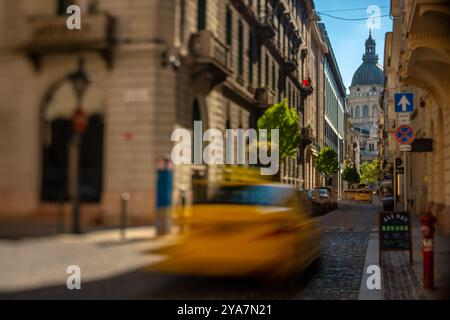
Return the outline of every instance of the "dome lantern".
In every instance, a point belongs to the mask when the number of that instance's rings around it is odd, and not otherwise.
[[[352,81],[352,86],[361,85],[384,85],[384,73],[382,69],[378,64],[379,59],[376,53],[376,42],[372,37],[371,30],[369,36],[365,43],[365,52],[362,59],[364,61],[354,74]]]

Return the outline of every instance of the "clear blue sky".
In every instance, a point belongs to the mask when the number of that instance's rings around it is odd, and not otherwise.
[[[344,21],[321,15],[321,20],[325,25],[347,90],[350,86],[353,74],[362,62],[362,56],[364,52],[364,45],[365,41],[368,37],[369,30],[367,24],[367,20],[359,21]],[[381,15],[389,15],[390,0],[314,0],[316,11],[321,12],[338,17],[352,19],[367,18],[371,15],[367,12],[367,8],[372,5],[380,6]],[[376,42],[377,46],[377,52],[380,59],[379,63],[383,66],[385,33],[392,30],[392,20],[388,17],[380,18],[380,29],[372,29],[372,35]],[[345,10],[347,9],[362,9],[360,10]]]

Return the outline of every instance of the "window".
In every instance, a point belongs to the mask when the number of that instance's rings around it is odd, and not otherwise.
[[[360,116],[360,107],[358,106],[356,106],[355,111],[355,118],[359,118]]]
[[[180,23],[179,27],[180,43],[184,45],[185,39],[186,19],[186,0],[181,0],[180,7]]]
[[[260,17],[261,17],[261,1],[263,0],[257,0],[257,16]]]
[[[269,58],[268,54],[266,54],[265,59],[265,84],[267,88],[269,85]]]
[[[74,1],[72,0],[58,0],[57,3],[57,14],[60,15],[65,15],[68,7],[73,4],[74,4]]]
[[[230,105],[227,105],[226,117],[226,121],[225,125],[226,129],[232,129],[231,124],[231,110]]]
[[[205,30],[206,28],[206,1],[208,0],[198,0],[198,7],[197,26],[197,30],[200,31]]]
[[[363,107],[363,111],[361,112],[363,112],[362,116],[364,117],[368,117],[369,115],[369,109],[367,105],[364,105]]]
[[[260,46],[257,45],[256,48],[257,51],[258,67],[258,87],[261,87],[262,83],[262,54]]]
[[[249,33],[248,42],[249,49],[248,50],[248,80],[249,86],[253,86],[253,67],[254,51],[255,47],[254,40],[254,35],[252,31],[250,29]]]
[[[273,62],[272,67],[272,90],[275,91],[276,89],[276,81],[277,83],[276,75],[276,71],[275,62]]]
[[[231,47],[232,43],[232,36],[233,22],[232,11],[230,7],[228,6],[227,5],[226,18],[226,44]]]
[[[243,75],[244,69],[243,71],[244,57],[243,34],[243,25],[241,20],[239,20],[238,31],[238,74],[240,77]]]

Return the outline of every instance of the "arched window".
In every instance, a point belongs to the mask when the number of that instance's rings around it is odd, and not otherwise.
[[[362,111],[363,112],[362,117],[369,117],[369,107],[366,105],[364,105]]]
[[[356,106],[355,111],[355,115],[354,116],[355,118],[359,118],[360,116],[360,107],[358,106]]]

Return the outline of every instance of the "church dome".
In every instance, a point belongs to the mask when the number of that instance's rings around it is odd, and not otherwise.
[[[357,70],[354,75],[352,81],[352,86],[361,85],[384,85],[384,73],[382,69],[378,64],[366,63],[364,62]]]
[[[368,38],[365,43],[366,51],[363,57],[363,62],[357,70],[354,75],[352,81],[352,86],[361,85],[384,85],[384,73],[382,68],[378,63],[378,56],[376,53],[376,45],[375,41],[370,33]]]

